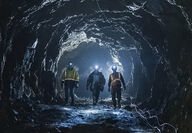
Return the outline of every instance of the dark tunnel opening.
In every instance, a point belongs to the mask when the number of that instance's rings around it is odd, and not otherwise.
[[[95,65],[99,65],[100,69],[100,71],[102,71],[106,79],[107,80],[109,73],[108,64],[113,61],[110,55],[110,51],[106,48],[104,46],[100,46],[97,44],[93,42],[91,42],[87,43],[83,42],[74,50],[69,53],[63,55],[63,59],[61,56],[60,62],[58,65],[60,68],[59,72],[58,81],[61,79],[63,69],[65,68],[67,63],[70,61],[71,61],[79,68],[77,68],[79,72],[80,78],[81,76],[79,83],[79,89],[75,90],[77,91],[77,96],[82,97],[91,97],[91,93],[86,90],[86,82],[89,75],[94,69]],[[101,97],[105,97],[110,96],[107,94],[107,90],[106,88],[101,96]],[[107,86],[108,85],[105,85],[105,89]]]
[[[57,80],[58,92],[59,90],[63,91],[62,87],[60,86],[60,82],[63,71],[66,67],[68,62],[70,61],[74,62],[75,65],[76,63],[76,67],[79,72],[81,79],[80,77],[79,89],[75,90],[78,97],[91,97],[92,94],[85,89],[87,77],[94,69],[95,64],[100,66],[100,70],[103,74],[107,82],[109,77],[110,73],[112,73],[111,66],[115,64],[118,66],[118,71],[122,72],[125,78],[126,82],[126,86],[130,86],[127,91],[125,94],[130,95],[124,97],[129,97],[129,96],[135,99],[134,101],[140,102],[141,101],[145,99],[145,100],[151,97],[151,92],[149,80],[144,78],[148,78],[144,69],[141,63],[140,64],[141,60],[138,53],[136,48],[122,48],[118,50],[108,47],[103,44],[92,37],[88,38],[87,37],[86,33],[82,32],[78,33],[73,33],[65,43],[75,44],[73,43],[76,42],[76,46],[69,48],[69,52],[63,53],[58,62],[58,73]],[[110,96],[110,93],[107,92],[107,84],[106,82],[104,91],[101,95],[101,98],[105,98]],[[133,87],[130,87],[133,86],[133,84],[137,85]],[[133,82],[137,82],[138,83],[133,83]],[[84,40],[85,42],[81,41]],[[135,68],[133,67],[136,66]],[[133,74],[136,73],[138,74]],[[135,88],[137,89],[132,89]]]
[[[192,17],[190,12],[191,2],[188,1],[180,2],[180,0],[148,0],[144,1],[140,0],[133,1],[119,0],[79,0],[75,1],[69,0],[49,0],[31,1],[27,0],[11,1],[2,0],[0,4],[0,97],[1,103],[0,118],[5,119],[6,123],[0,122],[0,129],[9,131],[7,127],[16,123],[27,121],[43,122],[49,121],[46,116],[62,115],[65,124],[67,117],[72,117],[72,125],[86,122],[77,115],[79,113],[85,120],[90,119],[94,121],[91,115],[97,114],[99,121],[103,110],[103,114],[107,117],[105,122],[118,121],[112,131],[105,126],[101,129],[111,132],[114,132],[122,128],[127,132],[139,131],[138,126],[133,130],[123,123],[132,123],[124,118],[130,115],[127,110],[140,116],[142,120],[139,126],[147,122],[147,127],[140,131],[147,132],[150,127],[149,133],[155,130],[159,132],[178,132],[188,133],[192,130],[190,127],[191,118],[192,74],[192,65],[191,61],[192,53],[191,19]],[[64,99],[64,90],[61,86],[61,76],[69,61],[73,62],[80,75],[79,88],[75,89],[76,100],[78,109],[68,107],[63,105]],[[122,92],[122,101],[124,110],[116,111],[110,109],[111,94],[108,90],[107,84],[112,65],[118,65],[118,70],[123,74],[127,90]],[[83,108],[79,103],[84,102],[83,106],[90,103],[85,100],[93,98],[91,92],[86,90],[86,83],[88,76],[94,69],[94,65],[99,65],[107,82],[100,96],[100,104],[107,106],[92,108],[87,107]],[[52,96],[54,103],[48,102],[45,103],[44,99],[48,90]],[[35,111],[40,114],[47,109],[56,110],[56,112],[47,111],[44,116],[40,119],[36,116]],[[32,117],[26,117],[21,108],[29,107],[34,109],[27,114]],[[116,120],[117,117],[113,118],[114,115],[120,116],[120,120]],[[19,132],[28,131],[29,128],[25,130],[16,130]],[[70,111],[78,113],[70,115]],[[168,122],[161,125],[159,122]],[[109,111],[111,115],[104,114]],[[55,106],[49,106],[49,104],[55,104]],[[153,116],[158,117],[155,121]],[[84,114],[91,114],[89,117]],[[82,127],[77,127],[77,129],[82,129]],[[87,130],[91,127],[85,127]],[[34,128],[36,132],[40,131]]]

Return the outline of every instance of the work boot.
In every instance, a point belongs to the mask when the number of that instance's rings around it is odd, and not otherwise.
[[[74,106],[74,102],[70,102],[72,103],[69,105]]]
[[[119,102],[118,104],[118,108],[121,108],[121,104]]]
[[[113,102],[114,109],[116,109],[116,102]]]
[[[96,105],[97,104],[95,100],[93,100],[93,105]]]
[[[74,106],[74,99],[75,98],[71,97],[71,101],[70,105],[73,106]]]
[[[93,99],[93,105],[96,105],[97,104],[96,100],[96,96],[94,94]]]

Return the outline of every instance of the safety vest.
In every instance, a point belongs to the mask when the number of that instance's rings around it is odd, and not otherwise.
[[[79,81],[79,75],[77,71],[73,68],[74,69],[66,69],[63,74],[62,79],[62,80],[66,81],[64,80],[67,80]]]
[[[111,86],[113,88],[117,88],[121,87],[121,75],[118,71],[118,73],[114,73],[110,75],[111,81],[110,87]]]

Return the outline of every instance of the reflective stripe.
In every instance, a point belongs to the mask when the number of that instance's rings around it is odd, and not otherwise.
[[[111,73],[111,81],[113,81],[113,75]]]
[[[66,74],[66,69],[65,72],[64,77],[66,77],[67,73]]]
[[[72,78],[66,78],[64,81],[68,80],[79,81]]]
[[[113,88],[116,87],[120,85],[121,87],[121,73],[119,72],[117,73],[112,73],[110,78],[111,78],[110,88],[111,87]]]
[[[77,71],[74,69],[71,70],[67,69],[66,69],[63,74],[63,75],[62,79],[65,80],[69,80],[78,81],[79,79]]]
[[[73,71],[73,79],[75,79],[75,71]]]

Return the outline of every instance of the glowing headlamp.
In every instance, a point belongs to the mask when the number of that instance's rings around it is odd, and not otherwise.
[[[98,70],[99,68],[99,66],[97,65],[95,65],[95,70]]]
[[[113,65],[112,68],[113,71],[116,71],[117,70],[117,66]]]
[[[70,62],[69,65],[70,66],[74,65]]]

